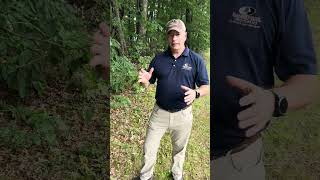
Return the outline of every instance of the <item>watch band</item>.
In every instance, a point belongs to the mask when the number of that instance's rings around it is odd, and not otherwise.
[[[271,90],[269,91],[273,94],[274,98],[274,106],[273,117],[279,117],[280,116],[278,108],[279,99],[278,95],[273,91]]]
[[[288,106],[286,98],[278,95],[278,94],[271,90],[270,90],[274,96],[274,108],[273,117],[279,117],[285,115],[285,114],[287,110],[287,106]]]
[[[200,93],[196,90],[195,89],[196,94],[196,98],[199,98],[200,97]]]

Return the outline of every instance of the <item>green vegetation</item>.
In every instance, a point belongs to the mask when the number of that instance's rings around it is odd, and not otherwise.
[[[47,85],[47,80],[50,75],[55,76],[59,75],[61,79],[66,78],[88,60],[88,50],[84,50],[88,44],[88,37],[83,28],[83,22],[77,19],[73,8],[62,1],[41,1],[41,2],[29,0],[30,1],[4,1],[1,6],[2,11],[1,16],[1,45],[1,64],[0,69],[1,73],[0,80],[5,82],[9,89],[17,90],[22,98],[30,95],[33,88],[39,95],[43,93],[44,89]]]
[[[284,118],[278,119],[274,119],[272,126],[265,134],[264,142],[265,142],[265,156],[268,179],[317,179],[320,174],[319,158],[320,158],[318,151],[320,147],[320,125],[318,121],[320,117],[319,104],[301,111],[293,113]]]
[[[109,115],[105,101],[109,98],[109,85],[99,77],[99,73],[94,71],[87,65],[91,56],[89,52],[90,38],[101,21],[111,21],[107,17],[109,10],[106,4],[99,0],[87,2],[83,1],[62,0],[52,1],[48,0],[38,1],[34,0],[12,1],[5,0],[0,2],[0,123],[0,179],[103,179],[107,175],[106,148],[106,123]]]

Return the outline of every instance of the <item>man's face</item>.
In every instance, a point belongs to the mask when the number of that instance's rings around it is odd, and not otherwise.
[[[176,50],[174,51],[181,50],[185,47],[184,45],[187,38],[187,33],[185,32],[180,32],[173,30],[172,30],[168,32],[167,37],[169,45],[171,49],[172,50]]]

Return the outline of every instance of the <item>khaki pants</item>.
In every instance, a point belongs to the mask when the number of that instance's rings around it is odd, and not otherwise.
[[[218,158],[212,161],[211,162],[211,180],[265,180],[265,170],[263,160],[263,150],[262,139],[260,138],[243,150],[239,152],[232,154],[230,150],[226,155]]]
[[[173,146],[172,159],[172,166],[171,170],[175,180],[181,179],[183,174],[183,166],[187,144],[188,142],[192,127],[192,119],[193,119],[191,106],[185,109],[178,112],[172,113],[162,109],[159,106],[155,105],[152,113],[149,120],[149,124],[146,136],[144,147],[144,153],[143,166],[140,173],[140,179],[144,180],[152,177],[158,149],[160,144],[161,139],[167,130],[171,133],[171,137]]]

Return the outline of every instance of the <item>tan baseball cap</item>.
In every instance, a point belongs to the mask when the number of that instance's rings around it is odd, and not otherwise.
[[[172,30],[174,30],[180,32],[184,32],[186,31],[186,27],[183,21],[179,19],[173,19],[169,21],[166,26],[166,31],[167,33]]]

